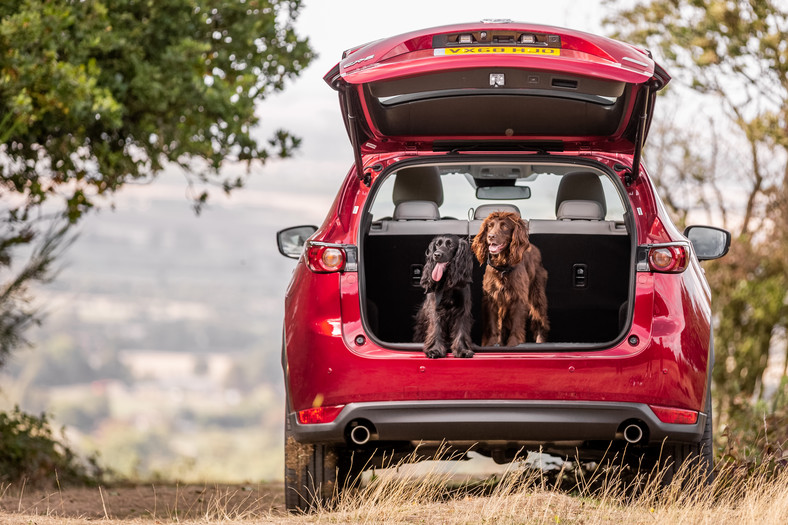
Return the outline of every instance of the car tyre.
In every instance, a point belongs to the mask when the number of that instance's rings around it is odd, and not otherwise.
[[[286,417],[285,426],[285,504],[288,511],[295,512],[311,512],[330,504],[338,494],[336,483],[337,478],[338,456],[337,451],[332,447],[320,444],[310,444],[300,443],[295,440],[291,429],[289,421]]]
[[[671,485],[681,471],[686,478],[681,479],[682,486],[697,485],[710,485],[714,479],[713,442],[713,428],[711,395],[710,388],[707,394],[706,409],[707,416],[702,437],[698,443],[666,443],[652,447],[640,458],[639,470],[644,473],[649,472],[659,477],[660,485],[664,487]]]
[[[707,415],[702,438],[698,443],[684,444],[673,444],[665,445],[662,450],[662,459],[660,463],[662,475],[662,484],[666,486],[672,483],[676,475],[682,467],[689,468],[689,478],[682,482],[686,484],[696,484],[707,485],[711,484],[714,478],[713,437],[712,406],[710,392],[707,396],[706,411]]]
[[[344,447],[322,444],[299,443],[295,440],[289,418],[285,418],[285,505],[289,512],[314,512],[322,508],[332,507],[344,492],[355,487],[359,484],[365,466],[354,463],[352,453]]]

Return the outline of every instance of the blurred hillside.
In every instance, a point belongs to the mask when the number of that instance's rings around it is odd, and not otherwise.
[[[99,461],[125,476],[176,478],[186,480],[237,481],[281,478],[283,397],[280,357],[280,336],[284,294],[295,262],[278,254],[274,232],[289,225],[321,223],[345,172],[294,178],[288,174],[300,164],[276,163],[252,175],[248,186],[232,195],[216,194],[198,217],[191,208],[184,177],[169,173],[150,185],[129,187],[114,199],[114,210],[107,208],[85,219],[78,237],[60,262],[61,272],[54,282],[34,294],[46,317],[42,326],[29,332],[33,348],[17,352],[1,377],[0,408],[18,404],[27,411],[52,413],[55,424],[66,424],[70,442],[82,451],[100,451]]]

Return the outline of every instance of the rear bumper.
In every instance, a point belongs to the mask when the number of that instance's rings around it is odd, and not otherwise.
[[[346,405],[334,422],[318,424],[299,424],[295,413],[288,413],[296,441],[307,443],[346,443],[350,441],[350,430],[360,422],[369,427],[373,441],[470,441],[482,443],[499,441],[552,443],[572,441],[590,441],[623,439],[622,430],[630,423],[637,423],[644,432],[643,443],[678,442],[700,442],[707,414],[700,413],[696,424],[670,424],[661,422],[646,404],[611,402],[542,401],[503,401],[474,400],[470,401],[419,401],[354,403]]]

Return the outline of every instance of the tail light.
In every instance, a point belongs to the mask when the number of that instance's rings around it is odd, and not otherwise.
[[[679,273],[685,270],[688,264],[688,246],[681,244],[657,246],[651,248],[649,252],[649,265],[652,271],[667,273]]]
[[[680,241],[679,243],[670,243],[645,246],[641,246],[638,258],[638,271],[649,271],[661,273],[681,273],[686,269],[689,263],[689,245]]]
[[[305,252],[307,265],[313,272],[322,273],[327,273],[344,271],[357,272],[357,251],[356,246],[352,245],[328,243],[315,241],[307,241],[305,245]]]
[[[314,424],[329,423],[334,421],[344,407],[344,405],[340,405],[336,406],[332,406],[316,407],[299,411],[297,414],[299,423],[304,424]]]
[[[321,273],[342,271],[345,261],[345,252],[340,248],[322,245],[317,245],[308,243],[306,250],[307,260],[308,265],[312,271]]]
[[[661,422],[672,424],[696,424],[698,420],[698,412],[691,410],[649,405],[649,406]]]

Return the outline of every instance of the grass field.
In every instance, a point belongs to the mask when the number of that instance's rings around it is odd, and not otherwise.
[[[656,473],[635,476],[623,474],[616,468],[590,470],[566,468],[558,472],[547,473],[515,463],[502,476],[458,484],[452,474],[442,469],[427,469],[416,477],[403,474],[404,468],[374,472],[359,489],[345,492],[331,508],[320,508],[311,514],[289,515],[284,510],[281,483],[214,486],[176,485],[118,486],[40,491],[24,491],[22,487],[7,485],[0,487],[0,524],[49,524],[92,523],[99,520],[121,525],[156,523],[329,524],[475,524],[479,523],[524,524],[729,524],[788,524],[788,470],[746,472],[737,467],[721,467],[711,485],[702,484],[696,472],[682,471],[669,487],[661,487]]]

